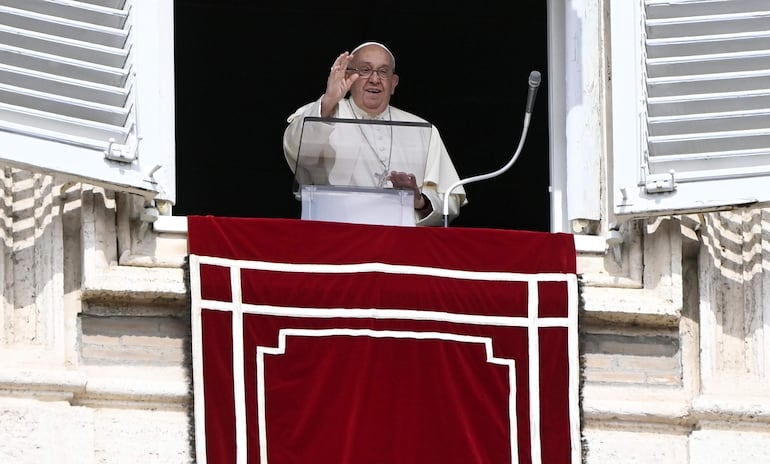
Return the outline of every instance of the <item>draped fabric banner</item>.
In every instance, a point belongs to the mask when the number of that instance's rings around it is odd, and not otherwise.
[[[579,371],[577,329],[578,291],[574,242],[569,234],[457,228],[392,227],[281,219],[250,219],[189,216],[188,223],[192,301],[194,391],[197,463],[310,464],[384,463],[417,464],[522,463],[577,464],[581,461],[578,392]]]

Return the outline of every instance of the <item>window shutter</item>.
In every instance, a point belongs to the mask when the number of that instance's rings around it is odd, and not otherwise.
[[[730,208],[735,205],[758,204],[770,201],[770,41],[770,4],[765,0],[614,0],[611,5],[614,193],[616,214],[638,216]]]
[[[0,0],[0,159],[12,165],[52,173],[63,173],[113,188],[152,195],[159,193],[173,201],[174,120],[173,113],[173,7],[171,0],[136,1],[132,0]]]

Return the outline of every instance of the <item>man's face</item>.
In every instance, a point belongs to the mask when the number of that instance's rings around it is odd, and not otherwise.
[[[376,45],[368,45],[355,53],[349,67],[358,69],[371,71],[370,75],[365,77],[361,75],[353,84],[350,89],[351,96],[358,107],[373,115],[381,114],[387,107],[398,82],[398,76],[393,73],[393,64],[387,51]]]

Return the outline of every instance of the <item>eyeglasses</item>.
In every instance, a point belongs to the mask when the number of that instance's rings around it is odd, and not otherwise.
[[[359,74],[360,77],[365,79],[370,77],[373,72],[376,72],[381,79],[386,80],[393,76],[393,71],[389,68],[382,68],[375,70],[368,66],[364,66],[359,68],[349,67],[345,70]]]

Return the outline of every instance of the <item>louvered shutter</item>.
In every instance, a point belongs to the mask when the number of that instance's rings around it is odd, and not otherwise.
[[[770,39],[770,3],[766,0],[613,0],[611,4],[613,177],[616,214],[637,216],[718,209],[745,204],[763,204],[770,200]]]
[[[109,187],[152,195],[159,193],[165,198],[174,200],[173,15],[172,0],[0,0],[0,159],[12,165],[46,172],[67,174]]]

